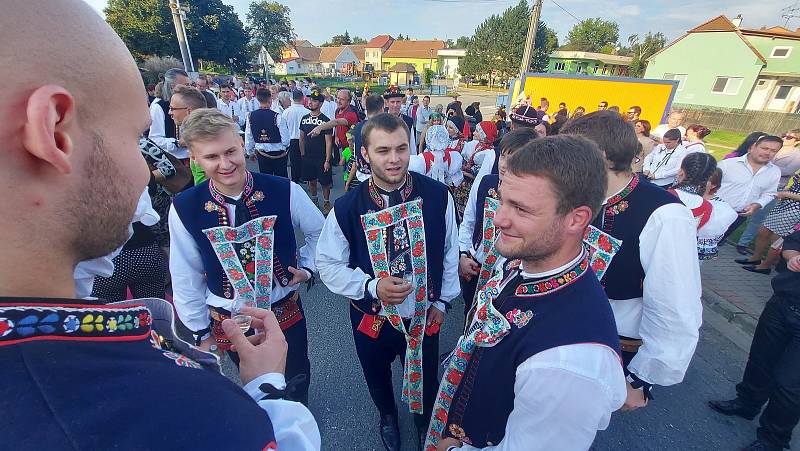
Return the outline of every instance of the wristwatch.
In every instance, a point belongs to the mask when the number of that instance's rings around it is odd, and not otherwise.
[[[193,337],[195,342],[195,345],[198,346],[203,342],[201,341],[208,339],[211,335],[211,331],[208,327],[193,333]]]

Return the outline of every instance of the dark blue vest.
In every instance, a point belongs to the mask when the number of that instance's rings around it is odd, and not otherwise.
[[[273,271],[274,280],[282,286],[286,286],[291,278],[287,268],[297,266],[297,249],[290,207],[290,181],[286,178],[263,174],[253,173],[253,187],[249,196],[256,208],[259,216],[277,216],[274,228]],[[183,224],[197,242],[207,277],[207,288],[217,296],[232,299],[234,294],[217,256],[203,230],[222,225],[220,221],[221,215],[227,217],[227,213],[222,213],[217,209],[210,211],[208,206],[221,206],[210,193],[209,182],[206,181],[177,195],[172,202]],[[232,225],[232,218],[227,220],[227,225]]]
[[[181,354],[157,347],[151,339],[152,316],[146,307],[115,309],[111,306],[93,306],[82,300],[23,299],[0,299],[0,358],[3,362],[0,392],[4,406],[0,434],[10,449],[71,449],[94,450],[105,449],[126,450],[241,449],[262,450],[276,440],[268,414],[241,389],[221,374],[201,367]]]
[[[261,108],[250,113],[249,117],[252,136],[256,143],[281,143],[281,136],[278,124],[278,114],[270,109],[266,108]]]
[[[473,246],[477,249],[481,243],[483,232],[484,208],[484,202],[487,197],[497,198],[496,193],[499,182],[499,175],[495,174],[488,174],[483,177],[478,187],[475,209],[475,221],[472,238]],[[494,191],[495,195],[493,197],[490,193],[490,189]]]
[[[158,99],[157,103],[164,113],[164,122],[165,138],[176,138],[176,125],[169,112],[170,103],[162,99]]]
[[[648,220],[655,210],[664,205],[681,202],[676,196],[636,175],[633,180],[623,192],[624,196],[616,196],[603,206],[600,213],[593,223],[595,227],[622,241],[622,246],[614,257],[602,280],[608,299],[621,300],[643,297],[643,282],[645,274],[641,264],[639,236]],[[634,185],[628,194],[624,192]]]
[[[499,174],[499,165],[500,151],[499,144],[494,147],[495,152],[495,156],[493,164],[491,171],[491,174]]]
[[[514,386],[517,368],[530,357],[549,349],[561,346],[583,343],[595,343],[607,346],[620,355],[619,340],[612,311],[606,296],[594,273],[587,265],[585,271],[572,283],[548,294],[535,296],[517,294],[513,291],[493,301],[493,305],[504,316],[514,309],[533,312],[533,318],[521,328],[511,320],[511,332],[493,347],[478,347],[469,361],[461,383],[453,398],[445,431],[446,436],[453,436],[452,430],[463,430],[464,436],[472,446],[479,448],[498,444],[504,437],[508,417],[514,406]],[[516,289],[524,291],[523,287],[537,282],[527,282]]]
[[[425,236],[426,255],[428,275],[428,299],[433,302],[439,300],[442,286],[446,224],[446,215],[449,191],[444,184],[417,173],[410,172],[412,188],[405,200],[410,201],[420,198],[424,201],[422,206]],[[372,183],[363,183],[335,201],[334,210],[338,224],[349,244],[350,252],[348,267],[361,269],[364,273],[374,277],[365,234],[361,221],[361,215],[371,212],[379,211],[379,206],[371,199],[370,190],[373,189]],[[363,299],[353,301],[364,313],[374,313],[372,304]]]
[[[352,151],[356,158],[356,166],[358,171],[364,174],[371,174],[371,170],[370,165],[363,156],[361,151],[362,141],[361,132],[364,125],[367,121],[362,121],[357,124],[353,132],[354,140],[354,148]]]

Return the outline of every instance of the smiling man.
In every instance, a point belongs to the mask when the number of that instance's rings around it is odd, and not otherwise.
[[[400,435],[392,385],[391,363],[398,357],[405,360],[404,383],[409,395],[404,397],[414,415],[414,421],[421,441],[427,428],[438,384],[437,376],[439,328],[444,318],[446,304],[459,295],[457,230],[453,199],[445,185],[420,174],[408,172],[409,154],[408,130],[403,119],[381,112],[370,119],[362,129],[362,153],[371,166],[372,177],[337,200],[326,221],[317,250],[317,266],[322,280],[331,291],[350,299],[350,317],[357,352],[370,394],[380,414],[380,436],[387,450],[400,450]]]
[[[611,415],[625,400],[626,391],[614,316],[603,289],[589,264],[589,255],[582,243],[584,232],[601,207],[607,182],[603,159],[595,144],[583,138],[558,136],[536,139],[510,155],[499,191],[501,203],[493,220],[500,233],[495,245],[505,259],[479,293],[476,309],[468,321],[467,333],[461,337],[445,374],[434,410],[425,451],[488,449],[495,451],[584,450],[590,447],[597,431],[607,428]]]
[[[172,276],[175,308],[181,320],[194,334],[195,344],[204,350],[230,350],[230,341],[221,327],[222,320],[230,317],[233,303],[241,293],[233,286],[237,275],[229,268],[223,269],[219,256],[204,233],[205,229],[221,226],[240,226],[259,217],[276,215],[272,245],[273,281],[260,283],[271,283],[271,304],[289,345],[286,369],[287,379],[303,374],[307,377],[299,386],[297,399],[307,404],[310,371],[306,322],[297,291],[298,285],[312,277],[314,270],[314,254],[323,221],[323,217],[300,187],[286,178],[249,172],[245,166],[245,156],[237,126],[227,115],[215,109],[198,109],[183,122],[182,133],[193,161],[204,170],[208,180],[176,196],[169,214],[169,225],[171,236],[170,269]],[[259,254],[254,240],[234,245],[235,253],[251,284],[255,283],[255,268]],[[299,248],[295,239],[295,228],[299,228],[306,244]],[[238,363],[238,356],[231,352],[231,357]]]

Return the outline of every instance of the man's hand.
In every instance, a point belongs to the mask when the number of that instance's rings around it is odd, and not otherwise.
[[[761,205],[757,203],[752,203],[739,212],[739,215],[745,217],[750,216],[754,213],[759,209],[761,208]]]
[[[291,286],[299,284],[309,280],[309,276],[306,270],[302,269],[297,269],[293,267],[289,266],[287,269],[293,276],[287,285],[287,286]]]
[[[437,447],[437,451],[447,451],[448,448],[454,446],[460,448],[463,442],[451,437],[441,439]]]
[[[253,316],[251,327],[256,330],[256,334],[246,337],[236,323],[232,319],[227,319],[222,322],[222,327],[233,346],[232,350],[238,353],[240,358],[239,372],[241,381],[245,385],[256,378],[265,374],[274,373],[284,374],[285,370],[288,345],[284,335],[273,312],[259,308],[243,307],[241,313]]]
[[[201,350],[207,352],[211,352],[210,347],[216,343],[216,340],[212,333],[208,338],[207,338],[201,341],[201,343],[197,346],[196,347]]]
[[[319,135],[322,131],[322,126],[316,126],[315,128],[311,130],[308,134],[310,137],[315,137]]]
[[[445,314],[435,306],[431,306],[428,310],[427,315],[427,326],[430,327],[436,325],[440,325],[444,322]]]
[[[470,256],[462,255],[459,260],[459,273],[465,281],[470,281],[471,279],[479,274],[480,266],[476,260]]]
[[[800,255],[798,255],[793,257],[787,261],[787,268],[791,271],[796,272],[800,272]]]
[[[330,162],[330,161],[326,159],[323,166],[323,171],[325,172],[329,172],[331,167]]]
[[[627,394],[626,400],[621,409],[623,411],[628,411],[643,407],[647,405],[647,401],[645,397],[642,389],[634,389],[631,384],[626,382]]]
[[[376,289],[377,295],[380,300],[389,304],[401,304],[413,290],[412,285],[405,280],[397,277],[390,276],[390,277],[380,279],[377,284]]]

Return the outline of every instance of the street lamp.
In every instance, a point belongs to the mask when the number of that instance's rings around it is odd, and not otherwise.
[[[229,59],[231,74],[233,77],[235,74],[234,75],[233,60],[234,62],[233,58],[229,58]]]

